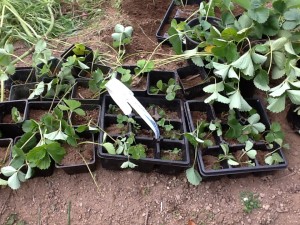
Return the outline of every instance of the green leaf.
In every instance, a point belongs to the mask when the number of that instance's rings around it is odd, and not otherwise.
[[[89,69],[89,65],[88,67],[87,65],[83,63],[78,60],[77,62],[79,66],[82,70],[88,70]]]
[[[64,101],[70,109],[72,111],[75,109],[80,107],[81,105],[81,103],[79,101],[70,99],[64,99]]]
[[[289,83],[285,82],[283,83],[282,83],[279,85],[273,88],[272,88],[269,90],[271,98],[272,97],[278,97],[282,95],[288,90],[290,89],[290,87]]]
[[[142,60],[138,60],[137,63],[137,67],[139,68],[135,68],[135,73],[137,74],[141,72],[143,72],[143,73],[152,71],[154,69],[155,65],[153,61],[147,61],[143,59]]]
[[[14,167],[10,166],[6,166],[1,168],[1,172],[3,175],[8,177],[13,175],[13,174],[17,172],[17,171]]]
[[[191,58],[192,62],[199,67],[203,67],[204,65],[204,63],[201,57],[199,56],[194,56],[192,57]]]
[[[265,159],[265,163],[269,165],[272,165],[273,163],[273,159],[271,155],[269,157],[268,155]]]
[[[183,53],[182,48],[182,44],[181,37],[178,32],[174,27],[170,27],[168,31],[168,34],[170,38],[169,39],[169,40],[172,45],[173,49],[175,52],[175,53],[179,55]]]
[[[286,73],[285,69],[281,69],[277,66],[274,66],[271,73],[272,75],[272,79],[279,79],[285,75]]]
[[[270,89],[269,84],[269,78],[268,73],[264,70],[260,70],[255,77],[253,81],[255,86],[259,89],[263,91],[268,91]]]
[[[251,57],[252,59],[255,64],[263,64],[267,59],[267,57],[256,53],[253,51],[252,50]]]
[[[121,166],[122,169],[129,168],[135,168],[137,165],[129,161],[125,161],[127,162],[124,162]]]
[[[237,166],[240,164],[236,161],[231,159],[228,159],[227,162],[229,165],[233,166]]]
[[[85,116],[86,114],[84,110],[80,108],[78,108],[74,110],[75,113],[81,116]]]
[[[19,171],[17,172],[18,178],[21,182],[25,182],[26,181],[25,176],[25,174],[21,171]]]
[[[260,118],[260,115],[257,113],[256,113],[252,115],[248,118],[248,122],[253,125],[254,124],[258,122],[259,122]]]
[[[57,131],[50,132],[52,133],[44,134],[44,137],[50,140],[67,140],[68,136],[69,135],[67,135],[60,130],[55,130]]]
[[[247,52],[240,57],[235,61],[232,63],[230,64],[236,68],[243,69],[245,69],[252,60],[251,59],[250,53],[249,51]]]
[[[43,81],[42,81],[38,83],[36,87],[29,96],[28,99],[32,99],[36,96],[37,96],[41,95],[44,91],[45,89],[45,85]]]
[[[176,95],[176,93],[174,92],[170,92],[172,93],[169,93],[166,95],[166,99],[169,101],[171,101],[175,99]]]
[[[249,158],[254,159],[255,159],[256,155],[257,155],[257,151],[255,150],[250,150],[245,153],[247,154]]]
[[[227,65],[214,62],[213,61],[213,65],[216,70],[214,72],[215,74],[220,76],[224,81],[226,78],[228,73],[231,66],[232,65]]]
[[[112,143],[106,142],[107,143],[103,143],[102,146],[106,149],[109,154],[111,154],[115,155],[116,153],[116,151],[114,145]]]
[[[248,14],[250,18],[258,22],[258,23],[262,23],[266,22],[269,17],[269,9],[266,8],[262,6],[263,7],[259,7],[254,9],[249,9]]]
[[[200,175],[197,170],[196,170],[192,167],[186,170],[186,176],[190,184],[191,182],[191,184],[196,186],[199,185],[201,183],[202,179]]]
[[[275,63],[275,65],[281,69],[284,69],[286,60],[286,57],[284,53],[278,51],[274,51],[273,54],[273,59]]]
[[[48,144],[46,146],[46,150],[47,152],[56,163],[60,163],[64,156],[65,156],[66,152],[64,148],[58,143],[56,142],[52,142],[54,143]]]
[[[268,100],[269,106],[268,104],[267,109],[271,111],[271,112],[278,113],[284,110],[285,108],[285,102],[286,96],[284,95],[280,96],[282,97],[276,98],[268,98]]]
[[[31,167],[29,166],[28,165],[27,171],[25,177],[25,179],[30,179],[32,177],[33,173],[31,172],[33,172]]]
[[[299,105],[300,103],[300,90],[289,90],[288,89],[287,94],[292,102],[293,103]]]
[[[40,53],[44,50],[45,50],[47,46],[46,42],[42,39],[40,39],[40,41],[39,39],[35,45],[35,52]]]
[[[242,96],[239,90],[238,91],[234,91],[236,92],[228,98],[230,99],[230,103],[229,105],[230,109],[234,109],[235,108],[240,110],[241,111],[250,111],[252,108],[245,100]]]
[[[270,41],[270,45],[271,45],[273,51],[277,51],[282,49],[287,42],[289,42],[289,41],[286,37],[282,37],[280,38],[279,38],[275,40]]]
[[[8,181],[1,179],[0,180],[0,186],[6,186],[8,183]]]
[[[20,182],[18,177],[18,173],[16,171],[10,178],[9,176],[8,182],[8,186],[14,190],[18,189],[20,186]]]

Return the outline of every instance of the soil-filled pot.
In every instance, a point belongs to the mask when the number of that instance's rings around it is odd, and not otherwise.
[[[200,42],[201,41],[192,39],[189,35],[185,35],[186,37],[186,49],[189,50],[196,48],[200,43]],[[207,17],[207,22],[208,22],[212,25],[218,28],[220,20],[220,19],[213,17]],[[199,20],[200,19],[196,18],[188,22],[187,24],[190,28],[194,28],[196,26],[200,24]],[[205,19],[205,17],[202,17],[202,19]]]
[[[78,143],[86,141],[91,143],[78,144],[78,146],[71,146],[67,144],[63,144],[62,146],[66,151],[67,152],[60,164],[55,164],[56,168],[64,170],[64,172],[70,175],[74,174],[83,173],[88,173],[90,168],[90,171],[94,171],[96,168],[96,162],[95,147],[94,140],[94,136],[93,134],[88,132],[83,132],[85,133],[79,133],[80,141],[79,139]]]
[[[94,62],[91,62],[87,63],[87,65],[89,68],[90,69],[83,70],[82,69],[78,75],[79,78],[92,79],[92,75],[94,71],[100,70],[105,78],[109,73],[110,73],[111,69],[110,67],[100,64],[92,63]]]
[[[100,105],[94,104],[82,104],[80,108],[84,110],[85,112],[85,116],[81,116],[73,112],[71,115],[71,119],[73,126],[87,125],[88,124],[92,127],[97,127],[99,126],[100,118],[100,109],[101,109]]]
[[[295,133],[300,134],[300,115],[298,115],[298,111],[300,110],[295,110],[300,106],[294,105],[296,104],[291,104],[291,105],[287,113],[286,117],[288,122],[290,126],[293,130]]]
[[[27,103],[29,102],[22,100],[18,100],[14,101],[2,102],[0,104],[0,124],[9,124],[17,126],[21,126],[19,125],[24,121],[26,113],[27,113]]]
[[[55,167],[54,162],[51,158],[51,161],[50,166],[46,169],[41,169],[36,167],[32,168],[32,178],[39,177],[48,177],[53,175],[54,169]],[[18,142],[21,137],[22,136],[17,136],[14,141],[14,145]],[[29,149],[26,149],[26,145],[25,143],[23,149],[24,153],[28,153]],[[25,168],[26,167],[22,168],[22,173],[23,171],[26,175],[27,169],[27,167]],[[14,154],[15,154],[14,149],[12,149],[12,152],[11,159]],[[38,141],[41,138],[36,136]]]
[[[26,116],[26,120],[35,119],[33,120],[40,121],[43,116],[47,113],[54,109],[57,105],[58,103],[56,100],[55,102],[49,101],[48,102],[46,101],[40,102],[42,101],[33,101],[28,103],[28,108]]]
[[[11,150],[13,142],[13,139],[9,138],[1,138],[0,141],[0,169],[5,166],[7,166],[9,165]],[[7,176],[6,178],[2,173],[1,175],[1,170],[0,173],[0,179],[1,179],[7,180]]]
[[[41,81],[45,78],[50,78],[52,79],[57,76],[61,69],[62,65],[63,62],[59,59],[57,58],[53,58],[46,63],[48,64],[42,63],[38,64],[35,72],[37,81]]]
[[[177,21],[178,22],[186,20],[191,14],[199,8],[199,4],[200,4],[202,0],[184,0],[183,2],[185,6],[176,5],[175,0],[172,0],[164,16],[156,33],[156,37],[159,42],[164,41],[164,43],[169,44],[170,44],[169,41],[165,41],[168,37],[168,32],[167,34],[168,29],[170,26],[172,19],[176,19]]]
[[[130,153],[129,161],[137,165],[134,170],[145,172],[149,172],[156,170],[161,173],[170,174],[176,174],[188,168],[190,164],[190,156],[188,143],[186,138],[181,135],[186,131],[186,127],[183,110],[183,102],[178,99],[170,102],[164,99],[153,98],[149,97],[136,97],[140,102],[159,125],[161,133],[160,138],[156,140],[153,133],[139,115],[134,112],[129,117],[131,122],[119,122],[122,115],[117,107],[111,97],[107,95],[104,98],[101,111],[101,130],[105,130],[112,138],[108,137],[104,140],[104,132],[102,131],[99,136],[99,143],[108,142],[117,146],[116,140],[124,140],[129,137],[131,133],[135,133],[135,141],[131,144],[133,152]],[[128,157],[122,153],[114,154],[110,154],[105,147],[101,145],[98,150],[98,156],[100,157],[102,166],[107,169],[120,170],[122,165],[128,161]],[[174,135],[169,136],[163,132],[164,125],[172,126],[174,130]],[[145,155],[137,160],[134,156],[134,152],[142,149]],[[164,123],[161,123],[163,118]]]
[[[133,91],[135,96],[145,96],[147,93],[147,85],[149,74],[148,72],[139,74],[137,77],[135,71],[136,66],[122,66],[123,69],[128,70],[130,71],[131,77],[128,82],[125,82],[125,85],[132,91]],[[118,72],[117,77],[118,79],[122,80],[122,74]]]
[[[203,67],[199,67],[195,65],[191,65],[189,66],[177,69],[177,74],[179,78],[179,84],[180,84],[183,91],[184,97],[187,99],[191,99],[197,97],[203,96],[205,93],[203,89],[207,84],[206,80],[208,76],[204,68]]]
[[[36,88],[37,82],[33,83],[28,83],[24,84],[14,85],[11,87],[9,99],[10,101],[17,100],[23,100],[34,101],[38,101],[40,100],[40,96],[34,96],[33,98],[29,99],[28,99],[34,89]]]
[[[174,83],[174,85],[178,85],[175,72],[167,71],[153,71],[149,72],[147,84],[147,94],[152,97],[157,97],[162,98],[166,97],[167,93],[167,89],[169,86],[169,82],[172,80]],[[177,94],[181,93],[181,90],[176,91],[176,95]],[[159,83],[160,81],[160,85]]]
[[[14,74],[10,76],[9,75],[9,79],[5,81],[5,86],[6,88],[10,88],[13,85],[23,84],[28,83],[35,82],[36,80],[35,74],[35,70],[31,67],[17,67]]]
[[[89,89],[89,85],[90,79],[86,79],[78,78],[80,79],[76,79],[76,82],[72,89],[71,98],[82,102],[83,103],[87,103],[97,104],[101,101],[99,99],[101,98],[100,93],[96,92],[96,93],[92,91]]]
[[[216,146],[202,150],[198,150],[198,164],[201,176],[206,177],[218,176],[236,174],[242,174],[251,173],[272,171],[287,168],[287,162],[281,149],[276,144],[273,149],[268,149],[267,145],[261,144],[257,144],[253,146],[257,153],[255,159],[249,159],[243,151],[244,146],[234,146],[229,148],[229,154],[231,154],[241,161],[244,160],[243,163],[239,161],[239,165],[231,165],[228,160],[220,158],[224,153],[220,146]],[[278,148],[277,153],[279,154],[282,159],[282,162],[276,164],[270,165],[266,164],[263,160],[277,148]]]
[[[76,46],[76,44],[68,48],[61,56],[62,60],[65,61],[66,61],[68,57],[75,55],[78,58],[82,58],[81,62],[87,65],[88,63],[92,63],[93,59],[93,53],[92,49],[86,46],[83,47],[85,48],[79,51],[81,52],[80,54],[75,52]],[[79,77],[83,70],[81,69],[79,65],[77,65],[72,68],[71,72],[74,77],[77,78]]]

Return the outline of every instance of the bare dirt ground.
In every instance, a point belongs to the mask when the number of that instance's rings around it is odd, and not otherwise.
[[[0,189],[0,224],[5,224],[6,218],[13,213],[17,213],[18,217],[30,224],[56,225],[67,224],[67,212],[70,205],[71,225],[91,225],[98,224],[127,225],[132,224],[145,225],[155,224],[159,225],[206,224],[245,224],[300,225],[300,173],[299,136],[292,132],[286,121],[285,112],[270,116],[272,120],[280,122],[286,134],[286,142],[290,144],[291,149],[285,152],[289,165],[286,170],[260,175],[247,175],[239,177],[223,177],[204,181],[201,185],[196,187],[189,184],[186,179],[184,174],[177,176],[170,176],[153,173],[148,174],[131,171],[111,171],[105,170],[99,165],[94,173],[99,187],[99,193],[89,174],[67,175],[62,171],[56,169],[52,177],[35,178],[23,184],[19,191],[13,191],[8,188]],[[95,49],[99,46],[100,41],[111,43],[110,35],[116,23],[121,22],[126,25],[131,25],[135,28],[133,42],[128,53],[143,51],[152,51],[156,46],[155,32],[170,2],[163,0],[145,1],[123,0],[121,14],[107,3],[104,18],[85,30],[81,31],[77,37],[66,39],[67,43],[83,42]],[[240,194],[246,191],[256,193],[261,203],[260,209],[256,209],[249,213],[244,213]],[[132,63],[137,59],[146,55],[140,54],[127,62]],[[164,47],[159,51],[170,53],[170,48]],[[164,68],[167,69],[175,69],[174,65]]]

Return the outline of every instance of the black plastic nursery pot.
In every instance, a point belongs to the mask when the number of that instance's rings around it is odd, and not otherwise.
[[[287,162],[281,149],[276,151],[282,158],[284,162],[277,164],[273,165],[269,165],[265,164],[264,159],[265,155],[272,152],[275,148],[279,147],[275,145],[274,149],[268,149],[267,145],[261,144],[254,145],[254,149],[258,151],[259,156],[254,159],[250,160],[253,165],[245,165],[237,167],[229,165],[226,160],[218,162],[218,156],[223,153],[221,147],[219,146],[210,147],[206,149],[202,150],[198,150],[198,163],[200,174],[204,177],[209,177],[227,175],[238,174],[253,173],[262,172],[266,172],[283,169],[287,168]],[[240,145],[241,146],[232,146],[228,149],[233,155],[242,154],[237,151],[241,152],[244,146]]]
[[[71,115],[71,119],[73,126],[87,125],[91,120],[90,126],[93,127],[98,127],[100,122],[100,118],[101,106],[98,104],[82,104],[80,108],[84,110],[86,115],[84,116],[80,116],[75,113],[72,113]]]
[[[184,67],[177,69],[177,74],[179,79],[179,83],[182,89],[185,98],[188,99],[192,99],[196,97],[200,97],[206,94],[203,90],[203,89],[207,84],[206,80],[208,76],[204,68],[203,67],[199,67],[195,65],[189,65],[191,66]]]
[[[78,73],[78,77],[81,78],[91,79],[93,71],[100,70],[102,71],[104,77],[106,77],[109,73],[111,70],[111,68],[107,66],[104,65],[91,62],[88,62],[86,65],[90,68],[86,70],[82,70]]]
[[[168,36],[167,31],[169,27],[172,20],[172,19],[176,19],[177,21],[178,22],[186,20],[193,12],[197,10],[197,7],[194,11],[190,9],[187,9],[183,7],[176,6],[175,1],[173,0],[170,4],[164,16],[156,33],[156,37],[159,42],[160,42],[164,41],[164,43],[169,44],[171,44],[168,42],[170,41],[165,41],[168,38]],[[184,4],[188,6],[197,5],[198,5],[203,1],[201,0],[183,0]]]
[[[190,156],[188,143],[185,137],[182,136],[182,133],[186,132],[186,126],[184,117],[183,104],[182,100],[176,99],[171,102],[164,99],[153,98],[149,97],[136,97],[154,119],[156,121],[160,120],[157,110],[161,109],[165,110],[167,116],[166,120],[174,126],[175,130],[178,130],[179,136],[172,137],[161,134],[160,138],[156,140],[154,134],[137,113],[133,112],[130,116],[140,125],[140,129],[138,129],[130,123],[125,125],[125,129],[117,130],[110,129],[117,123],[117,115],[121,113],[119,109],[115,107],[112,113],[112,105],[116,106],[111,97],[108,94],[104,99],[101,112],[101,129],[106,131],[111,136],[115,139],[123,137],[127,137],[131,133],[135,133],[135,143],[144,145],[146,150],[147,157],[136,160],[130,156],[130,161],[137,165],[134,169],[143,172],[157,171],[166,174],[176,174],[188,168],[190,164]],[[100,159],[102,166],[107,169],[120,170],[122,164],[128,160],[128,157],[124,155],[113,155],[108,153],[104,147],[100,146],[98,150],[98,155]],[[172,152],[175,148],[180,149],[178,155],[174,158],[168,158],[165,153],[172,154]],[[103,143],[103,138],[104,132],[101,132],[99,138],[99,144]],[[114,141],[108,137],[105,141],[114,144]]]
[[[93,61],[93,53],[92,49],[86,46],[85,47],[86,52],[84,54],[80,55],[76,54],[73,50],[75,47],[74,43],[73,45],[66,50],[61,56],[62,60],[65,61],[66,61],[68,57],[75,55],[77,56],[75,57],[84,57],[84,60],[82,61],[81,62],[85,64],[92,63]],[[72,75],[77,78],[78,77],[80,76],[83,70],[77,65],[78,66],[74,66],[71,71]]]
[[[291,104],[286,116],[288,122],[290,126],[293,130],[295,133],[300,134],[300,115],[298,115],[296,108],[300,106],[294,105],[296,104]]]
[[[195,49],[200,43],[201,42],[192,39],[189,35],[185,35],[186,39],[186,50],[188,50]],[[207,22],[208,22],[212,25],[218,28],[219,26],[220,19],[219,19],[215,17],[207,17]],[[187,23],[188,26],[192,28],[196,26],[200,23],[198,18],[195,18],[191,20]],[[205,19],[204,17],[201,18]]]
[[[9,79],[5,81],[5,86],[6,88],[10,88],[13,85],[23,84],[28,83],[35,82],[36,80],[35,74],[35,70],[31,67],[17,67],[14,74],[10,76],[9,75]]]
[[[24,100],[18,100],[14,101],[0,102],[0,124],[5,124],[13,126],[20,127],[20,124],[24,121],[27,111],[27,104],[28,102]],[[20,120],[17,122],[13,121],[13,119],[11,113],[13,108],[16,108],[19,112],[21,116],[21,120]]]
[[[12,85],[10,90],[9,101],[18,100],[38,101],[40,100],[40,96],[35,96],[31,99],[28,99],[30,95],[35,88],[38,83],[36,82],[34,83],[28,83],[24,84]]]
[[[58,100],[62,99],[63,98],[67,98],[67,99],[71,96],[72,90],[72,83],[69,82],[71,81],[66,80],[62,80],[61,82],[60,80],[56,83],[52,83],[51,86],[51,90],[47,90],[47,86],[45,89],[45,90],[42,95],[41,98],[42,101],[52,101],[53,99]],[[43,81],[45,84],[46,85],[52,82],[54,80],[50,78],[44,78]]]
[[[0,168],[5,167],[3,166],[8,166],[10,159],[11,150],[13,142],[13,139],[9,138],[1,138],[0,141]],[[0,173],[0,179],[8,180],[7,179],[7,177]]]
[[[37,121],[40,121],[41,117],[47,113],[52,110],[57,106],[58,102],[57,101],[51,102],[53,101],[30,101],[32,102],[28,102],[28,107],[27,112],[25,117],[27,121],[28,120],[33,119]]]
[[[77,78],[74,86],[73,86],[71,94],[71,98],[81,102],[83,103],[92,104],[99,104],[100,100],[99,100],[102,96],[99,95],[101,94],[97,92],[97,93],[92,92],[89,88],[89,79],[85,79],[79,78],[78,79]]]
[[[147,94],[147,86],[149,74],[148,72],[144,73],[139,74],[141,75],[136,76],[135,71],[136,66],[122,66],[123,69],[130,70],[131,78],[129,82],[124,84],[134,93],[135,96],[146,96]],[[119,72],[117,75],[117,79],[121,79],[121,75]]]
[[[48,177],[53,175],[55,166],[54,163],[54,162],[51,158],[51,162],[49,168],[45,169],[40,169],[36,167],[34,168],[32,168],[32,178],[39,177]],[[17,142],[21,137],[22,136],[19,136],[14,139],[14,144],[18,143]],[[22,169],[22,173],[23,171],[26,175],[27,170],[28,169],[24,167],[24,169]],[[12,149],[12,153],[11,158],[14,153]],[[23,147],[26,148],[26,146]],[[27,153],[26,150],[25,153]]]
[[[87,173],[90,171],[94,171],[96,168],[96,157],[95,148],[96,148],[95,144],[88,143],[90,144],[79,144],[79,145],[75,147],[67,145],[62,145],[65,149],[67,153],[64,157],[61,163],[59,164],[56,163],[55,166],[57,169],[61,169],[67,174],[71,175],[81,173]],[[94,143],[94,134],[87,132],[83,132],[85,133],[78,133],[80,140],[79,142],[84,141],[88,141]],[[84,161],[82,158],[83,156],[85,159]],[[73,161],[75,160],[76,162]]]
[[[63,61],[57,58],[53,58],[46,63],[48,64],[42,63],[38,64],[35,72],[37,81],[41,81],[45,78],[49,78],[51,79],[57,76],[60,70],[61,70],[62,65]],[[49,69],[50,71],[47,70]]]
[[[162,92],[156,93],[151,93],[150,89],[152,88],[150,87],[156,87],[158,81],[161,80],[163,83],[168,84],[168,82],[170,79],[174,79],[177,85],[177,81],[175,72],[167,71],[152,71],[150,72],[149,73],[147,83],[147,95],[153,97],[157,97],[161,98],[166,96],[166,93],[160,93]],[[179,93],[177,92],[182,91],[180,90],[176,92]]]

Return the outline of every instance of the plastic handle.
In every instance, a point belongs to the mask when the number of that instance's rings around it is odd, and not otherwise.
[[[151,116],[141,104],[134,96],[133,92],[129,89],[121,82],[115,78],[111,78],[111,80],[109,80],[105,86],[110,95],[117,105],[118,105],[125,115],[127,115],[131,114],[132,110],[133,107],[135,110],[147,124],[153,131],[155,135],[156,140],[157,139],[161,136],[160,135],[159,129],[156,123]]]

